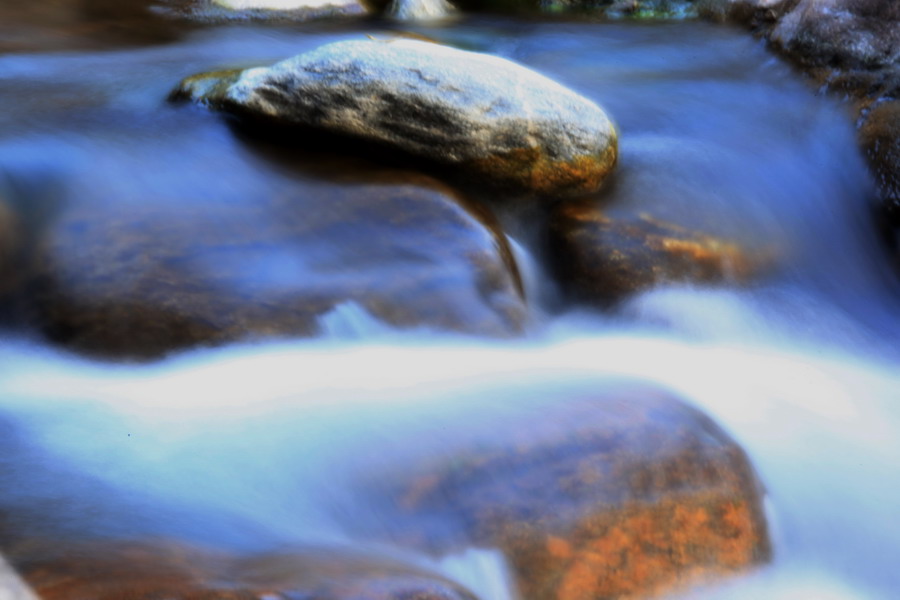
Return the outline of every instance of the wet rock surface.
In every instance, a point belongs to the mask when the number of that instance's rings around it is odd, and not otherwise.
[[[353,181],[340,185],[311,181],[239,195],[156,198],[153,202],[133,201],[94,189],[95,196],[71,201],[42,233],[29,305],[34,306],[32,318],[51,337],[71,347],[98,354],[126,357],[154,357],[175,349],[239,340],[317,335],[323,332],[323,315],[350,301],[380,322],[403,328],[420,326],[491,336],[507,336],[521,330],[526,316],[516,269],[504,236],[496,231],[487,213],[478,213],[446,188],[425,177],[405,173],[387,174],[383,180]]]
[[[872,168],[881,197],[885,200],[890,221],[900,225],[900,100],[889,100],[874,105],[864,112],[860,133],[861,144]]]
[[[807,72],[820,88],[849,103],[858,117],[860,144],[869,162],[880,196],[880,219],[886,228],[900,231],[900,207],[896,187],[900,173],[896,159],[889,158],[900,141],[900,130],[885,124],[885,115],[895,110],[889,107],[900,95],[900,4],[890,0],[716,0],[706,3],[705,16],[745,24],[768,41],[771,47]],[[887,102],[885,107],[872,108]]]
[[[676,19],[696,17],[698,13],[698,6],[703,0],[517,0],[460,0],[456,3],[468,11],[484,11],[512,13],[556,13],[589,14],[592,18],[625,19]]]
[[[577,299],[606,307],[633,294],[664,284],[742,284],[753,280],[765,267],[766,260],[741,248],[738,244],[672,223],[655,219],[645,212],[629,215],[614,211],[605,212],[593,203],[575,203],[558,208],[551,223],[551,260],[567,291]]]
[[[182,545],[172,541],[155,540],[138,542],[113,541],[54,544],[34,541],[21,547],[8,558],[39,597],[45,600],[217,600],[291,600],[297,598],[312,598],[327,600],[476,600],[470,592],[444,578],[397,561],[344,550],[319,548],[240,558],[216,551]]]
[[[173,15],[194,20],[209,22],[249,21],[282,22],[300,22],[318,19],[350,17],[359,17],[368,15],[375,7],[362,0],[179,0],[168,4],[167,11]]]
[[[23,243],[20,220],[13,207],[4,198],[0,191],[0,299],[16,289],[21,282],[24,275],[21,263],[21,255]]]
[[[0,8],[0,52],[37,52],[72,49],[101,48],[116,45],[136,46],[168,42],[177,39],[191,28],[182,23],[176,23],[155,11],[156,3],[151,0],[48,0],[40,3],[4,3]]]
[[[504,421],[506,429],[478,437],[395,478],[390,498],[406,517],[409,527],[394,536],[420,548],[442,551],[455,546],[473,545],[500,548],[510,561],[523,599],[594,600],[652,595],[748,568],[768,560],[770,552],[759,486],[746,455],[732,439],[706,416],[663,391],[636,385],[624,386],[534,409]]]
[[[616,130],[599,106],[533,71],[501,58],[408,39],[337,42],[268,67],[224,74],[199,75],[185,80],[175,95],[231,112],[285,124],[294,124],[377,143],[440,164],[450,165],[487,186],[503,186],[543,195],[570,196],[596,191],[615,164],[617,153]]]

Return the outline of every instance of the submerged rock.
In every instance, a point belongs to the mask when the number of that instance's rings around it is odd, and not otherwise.
[[[175,94],[247,117],[260,117],[270,122],[299,125],[376,143],[440,164],[448,165],[486,185],[501,185],[545,195],[570,196],[596,191],[613,167],[618,153],[615,128],[599,106],[541,75],[505,59],[409,39],[348,41],[333,43],[268,67],[228,74],[216,73],[186,79]]]
[[[344,303],[353,302],[377,320],[400,328],[420,326],[501,337],[520,331],[526,317],[516,267],[504,236],[496,231],[489,216],[472,209],[451,191],[426,177],[394,172],[380,181],[331,183],[308,181],[239,198],[203,194],[142,202],[107,197],[73,200],[45,232],[40,250],[39,274],[32,292],[33,317],[52,338],[81,350],[116,356],[153,357],[174,349],[255,338],[319,335],[323,316]]]
[[[403,512],[394,539],[437,552],[464,545],[500,548],[511,563],[523,599],[598,600],[641,597],[661,593],[750,568],[769,559],[770,549],[758,482],[742,448],[706,416],[663,391],[635,384],[623,384],[588,397],[558,398],[539,406],[523,405],[521,414],[503,416],[503,428],[486,429],[459,447],[448,447],[439,458],[423,459],[420,465],[387,480],[389,502]]]
[[[653,218],[645,213],[628,218],[608,215],[592,204],[573,204],[561,206],[551,224],[553,261],[566,289],[579,299],[603,305],[610,304],[627,296],[664,283],[708,284],[721,282],[744,283],[754,278],[765,266],[766,259],[749,253],[734,243]]]
[[[64,543],[57,547],[32,543],[26,552],[18,552],[9,558],[37,595],[44,600],[276,600],[307,598],[325,600],[476,600],[470,592],[446,579],[410,565],[357,552],[327,548],[306,549],[295,552],[239,558],[218,552],[183,545],[168,541],[122,542]]]

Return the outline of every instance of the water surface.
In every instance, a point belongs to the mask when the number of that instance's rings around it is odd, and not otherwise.
[[[768,489],[776,553],[774,564],[730,587],[699,592],[702,598],[889,598],[900,585],[893,558],[900,555],[900,487],[897,283],[868,219],[873,187],[855,146],[853,127],[843,106],[816,94],[751,38],[737,31],[698,24],[577,23],[468,18],[447,26],[414,29],[443,42],[513,58],[602,103],[620,128],[621,156],[615,176],[593,200],[615,215],[642,212],[739,241],[754,252],[775,252],[777,268],[752,287],[707,289],[675,286],[652,290],[603,314],[567,303],[544,264],[547,250],[533,212],[508,202],[493,207],[517,244],[533,317],[524,338],[503,343],[421,329],[394,331],[350,303],[322,318],[323,338],[192,351],[149,366],[126,366],[73,357],[53,348],[11,314],[0,350],[0,411],[3,507],[19,515],[27,534],[65,536],[174,536],[251,552],[294,543],[360,544],[355,532],[376,528],[382,516],[355,492],[354,465],[363,454],[403,461],[446,428],[491,427],[529,398],[564,398],[628,376],[667,387],[709,412],[747,449]],[[79,36],[39,47],[18,45],[0,61],[0,187],[24,217],[25,235],[35,240],[71,202],[171,203],[173,219],[199,205],[238,203],[258,191],[286,189],[304,180],[343,187],[339,172],[366,181],[376,158],[313,148],[271,148],[243,137],[216,113],[166,101],[180,78],[209,69],[268,63],[337,39],[392,35],[397,26],[370,21],[270,26],[251,24],[162,25],[164,36],[127,42],[107,37],[91,47]],[[504,600],[500,562],[477,557],[452,559],[438,566],[493,600]]]

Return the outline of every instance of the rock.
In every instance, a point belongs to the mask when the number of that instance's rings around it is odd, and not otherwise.
[[[23,278],[21,259],[23,244],[19,219],[11,206],[0,196],[0,299],[17,288]]]
[[[759,485],[746,455],[732,439],[709,418],[665,392],[642,385],[624,383],[589,396],[553,399],[538,406],[521,404],[522,413],[501,416],[502,427],[485,428],[459,448],[450,447],[440,457],[423,459],[420,465],[379,483],[387,491],[388,503],[402,513],[391,538],[438,553],[460,546],[496,547],[503,551],[511,564],[523,599],[592,600],[647,597],[746,569],[770,559],[770,550]]]
[[[723,20],[729,20],[752,25],[780,52],[806,68],[826,66],[833,69],[870,69],[896,65],[900,56],[900,5],[893,0],[703,0],[702,15]]]
[[[716,283],[747,283],[760,273],[768,262],[768,258],[751,254],[734,243],[653,218],[644,213],[628,217],[608,215],[591,203],[560,206],[551,224],[553,261],[565,288],[575,297],[588,302],[605,306],[638,292],[665,283],[711,284]]]
[[[227,75],[196,76],[183,81],[175,95],[248,117],[262,118],[270,122],[299,125],[380,144],[438,164],[451,165],[455,170],[489,185],[500,185],[544,195],[571,196],[596,191],[613,167],[617,157],[616,130],[599,106],[537,73],[504,59],[410,39],[395,39],[386,41],[368,40],[336,42],[265,68],[255,68]]]
[[[778,22],[769,35],[770,41],[800,63],[847,68],[872,68],[896,63],[900,58],[900,6],[892,0],[800,0],[793,9],[786,13]]]
[[[42,600],[282,600],[305,598],[329,600],[476,600],[471,593],[447,579],[402,563],[347,550],[323,549],[307,549],[295,552],[239,558],[219,552],[187,546],[169,541],[146,541],[142,542],[119,542],[65,543],[56,548],[33,545],[25,556],[10,557],[23,577]]]
[[[296,10],[315,9],[330,6],[338,6],[342,4],[333,0],[212,0],[214,5],[233,10],[273,10],[277,11]]]
[[[740,23],[756,26],[766,23],[771,24],[794,6],[797,0],[697,0],[699,16],[715,21]]]
[[[366,0],[170,0],[162,12],[192,21],[213,22],[244,21],[249,20],[293,22],[335,17],[360,17],[377,11],[381,8]]]
[[[900,100],[880,102],[866,112],[859,134],[862,146],[873,172],[885,210],[889,213],[889,218],[900,227]]]
[[[44,52],[53,51],[59,52],[90,49],[95,50],[106,50],[115,47],[170,43],[183,35],[188,28],[183,24],[164,17],[159,11],[150,9],[148,1],[94,0],[47,0],[39,3],[0,3],[0,53]],[[165,0],[171,2],[181,0]]]
[[[380,179],[329,183],[311,180],[230,198],[204,192],[136,202],[102,195],[71,200],[45,232],[39,253],[39,274],[32,291],[33,319],[54,339],[87,352],[126,357],[155,357],[174,349],[245,339],[320,335],[323,315],[351,301],[379,321],[401,328],[423,326],[489,336],[507,336],[521,331],[526,316],[518,276],[506,239],[496,229],[488,214],[470,207],[450,190],[423,176],[393,171]],[[235,177],[236,185],[257,186],[254,179]]]

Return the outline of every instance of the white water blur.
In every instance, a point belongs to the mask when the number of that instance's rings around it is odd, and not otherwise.
[[[585,316],[560,319],[559,326],[523,347],[425,336],[381,342],[301,342],[190,353],[156,366],[111,368],[12,344],[2,349],[0,414],[23,426],[33,442],[86,477],[99,478],[127,494],[189,508],[215,527],[216,515],[235,515],[281,543],[352,543],[352,531],[375,524],[381,516],[354,495],[351,466],[361,453],[391,463],[398,452],[413,456],[428,444],[440,444],[461,427],[484,427],[535,400],[563,402],[574,394],[598,389],[611,379],[632,378],[666,387],[699,406],[724,425],[748,451],[767,488],[776,532],[774,565],[734,586],[701,590],[700,598],[889,598],[900,582],[893,560],[900,555],[900,483],[900,414],[900,380],[892,363],[861,355],[856,345],[787,342],[779,324],[739,294],[672,290],[649,295],[634,303],[645,313],[667,318],[666,330],[625,331]],[[438,569],[479,590],[485,600],[507,600],[502,570],[487,554],[446,559]]]
[[[37,596],[23,580],[18,575],[1,555],[0,557],[0,600],[39,600]]]
[[[447,19],[455,14],[456,10],[450,3],[445,0],[392,0],[387,12],[391,18],[402,21],[420,21],[431,22],[442,21]]]
[[[21,442],[0,438],[0,466],[13,468],[1,501],[59,511],[42,515],[91,532],[174,535],[253,549],[281,544],[359,544],[354,531],[376,528],[383,515],[356,494],[353,465],[361,457],[385,464],[445,442],[464,427],[487,427],[536,401],[559,401],[625,376],[670,388],[714,416],[748,451],[769,491],[776,552],[774,565],[730,585],[696,592],[695,597],[731,600],[766,598],[878,599],[896,597],[900,579],[895,563],[900,552],[900,428],[896,293],[864,217],[867,181],[852,142],[853,130],[830,104],[811,96],[790,71],[742,36],[701,26],[602,28],[566,24],[490,23],[424,33],[520,60],[576,88],[609,109],[624,133],[615,200],[624,203],[651,198],[663,213],[709,218],[729,233],[778,242],[790,251],[780,280],[769,289],[716,291],[675,287],[644,294],[612,314],[566,314],[526,343],[490,344],[420,331],[398,333],[376,322],[358,304],[340,304],[319,322],[328,340],[237,347],[185,354],[158,365],[136,367],[96,364],[11,340],[0,344],[0,427],[9,423]],[[171,169],[172,145],[182,157],[214,151],[229,168],[228,154],[245,152],[217,122],[161,103],[179,77],[225,65],[272,61],[360,31],[259,30],[247,27],[204,31],[177,45],[82,55],[7,55],[1,62],[9,100],[2,116],[6,166],[23,180],[44,182],[51,167],[90,172],[102,171],[122,192],[131,191],[135,172],[141,192],[199,187],[217,197],[240,193],[236,175],[217,177]],[[427,564],[472,588],[485,600],[510,600],[502,563],[491,549],[476,549]],[[529,299],[547,293],[548,283],[514,244]],[[98,153],[107,137],[124,140],[128,152]],[[198,151],[171,132],[192,122],[184,135],[198,141]],[[266,170],[242,185],[261,185],[269,176]],[[150,169],[153,155],[167,168]]]
[[[468,548],[462,552],[447,555],[440,560],[436,566],[435,570],[456,581],[474,593],[479,598],[486,600],[518,600],[520,596],[517,592],[504,556],[498,550]]]

